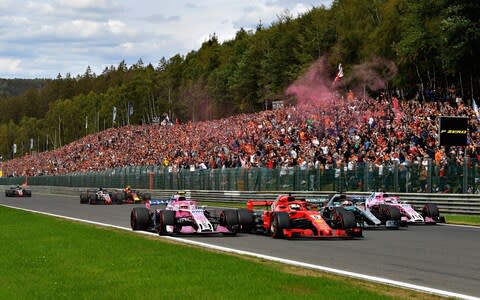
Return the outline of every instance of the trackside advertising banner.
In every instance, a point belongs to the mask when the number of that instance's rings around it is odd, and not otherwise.
[[[466,146],[467,142],[468,118],[466,117],[460,117],[442,116],[441,118],[440,116],[439,136],[441,146]]]

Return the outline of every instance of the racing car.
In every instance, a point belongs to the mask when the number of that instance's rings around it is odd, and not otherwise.
[[[250,231],[256,233],[267,234],[275,238],[347,238],[362,237],[362,228],[357,226],[354,214],[346,210],[342,207],[332,207],[330,219],[324,219],[315,205],[303,199],[298,199],[291,195],[280,195],[273,201],[263,201],[247,200],[247,209],[253,213],[255,226]],[[256,207],[266,207],[266,210],[255,210]]]
[[[83,204],[103,204],[108,205],[113,204],[112,198],[110,193],[102,188],[97,188],[99,189],[90,189],[85,192],[80,193],[80,203]]]
[[[215,234],[234,235],[241,230],[242,226],[251,226],[253,221],[253,215],[245,209],[207,209],[203,207],[199,207],[197,201],[187,199],[183,194],[176,194],[169,199],[164,208],[152,208],[151,205],[164,204],[154,200],[147,201],[146,207],[135,207],[131,210],[130,221],[132,230],[140,230],[156,232],[160,235],[179,234]]]
[[[111,197],[113,202],[119,204],[125,203],[126,204],[135,204],[140,203],[145,204],[146,202],[151,200],[151,194],[149,193],[143,193],[138,191],[134,189],[131,189],[129,185],[125,189],[112,192]]]
[[[15,186],[13,186],[8,189],[5,190],[5,196],[8,197],[31,197],[32,195],[32,194],[31,190],[26,189],[19,185]]]
[[[323,217],[328,220],[332,218],[332,212],[334,207],[342,207],[347,211],[351,211],[355,216],[357,225],[366,228],[374,228],[383,227],[391,229],[398,229],[400,226],[400,211],[396,208],[385,205],[380,205],[373,208],[375,214],[371,212],[369,208],[365,204],[365,197],[358,195],[334,194],[329,196],[329,199],[324,206],[320,210]]]
[[[411,205],[405,201],[401,202],[398,196],[392,196],[383,192],[373,192],[365,199],[365,203],[377,217],[375,210],[376,207],[386,206],[395,208],[399,210],[401,217],[401,224],[428,224],[445,223],[445,219],[444,216],[440,216],[437,205],[427,202],[419,212]]]

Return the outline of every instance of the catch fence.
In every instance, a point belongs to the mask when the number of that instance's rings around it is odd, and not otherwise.
[[[187,169],[174,170],[158,166],[133,166],[118,168],[97,172],[74,173],[60,176],[4,177],[0,178],[0,185],[9,185],[20,184],[27,181],[29,185],[76,187],[95,187],[116,188],[128,185],[141,189],[235,191],[324,191],[357,192],[380,191],[403,193],[456,193],[468,194],[479,193],[480,185],[480,165],[467,160],[461,165],[454,163],[449,163],[441,166],[436,164],[430,159],[426,163],[412,163],[408,165],[396,163],[379,165],[372,163],[359,163],[353,166],[341,165],[334,167],[303,169],[299,167],[270,169],[266,168],[228,168],[199,170],[191,171]]]

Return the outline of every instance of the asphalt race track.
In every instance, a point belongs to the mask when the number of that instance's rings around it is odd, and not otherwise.
[[[270,237],[246,234],[240,234],[235,237],[191,236],[185,238],[215,245],[268,255],[362,274],[384,278],[471,296],[480,297],[480,228],[462,227],[440,225],[434,226],[421,226],[417,225],[398,230],[368,230],[364,232],[365,238],[353,240],[275,240]],[[125,227],[130,227],[129,218],[132,205],[113,205],[109,206],[80,204],[78,196],[39,195],[34,193],[32,198],[7,198],[3,194],[0,198],[0,203],[12,206]]]

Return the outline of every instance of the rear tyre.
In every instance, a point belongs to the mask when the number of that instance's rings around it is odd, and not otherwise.
[[[273,215],[273,220],[271,220],[271,227],[270,225],[271,236],[274,238],[280,238],[284,237],[283,229],[287,229],[291,227],[291,221],[287,212],[278,212]]]
[[[88,197],[89,204],[97,204],[97,201],[96,194],[89,194]]]
[[[145,230],[148,228],[149,218],[149,211],[147,208],[143,207],[136,207],[132,209],[131,214],[130,221],[132,230]]]
[[[87,193],[83,192],[80,195],[80,204],[88,204],[88,197]]]
[[[244,208],[241,208],[237,210],[239,223],[240,225],[240,231],[246,233],[246,232],[250,232],[253,230],[254,226],[254,217],[252,212]]]
[[[118,193],[113,193],[112,196],[112,202],[115,204],[123,204],[123,200],[121,196],[122,194],[123,196],[123,192],[121,193],[116,192]]]
[[[253,213],[244,208],[241,208],[237,210],[238,216],[238,223],[243,226],[249,226],[253,225]]]
[[[32,191],[30,190],[24,190],[24,193],[25,197],[31,197],[32,195]]]

